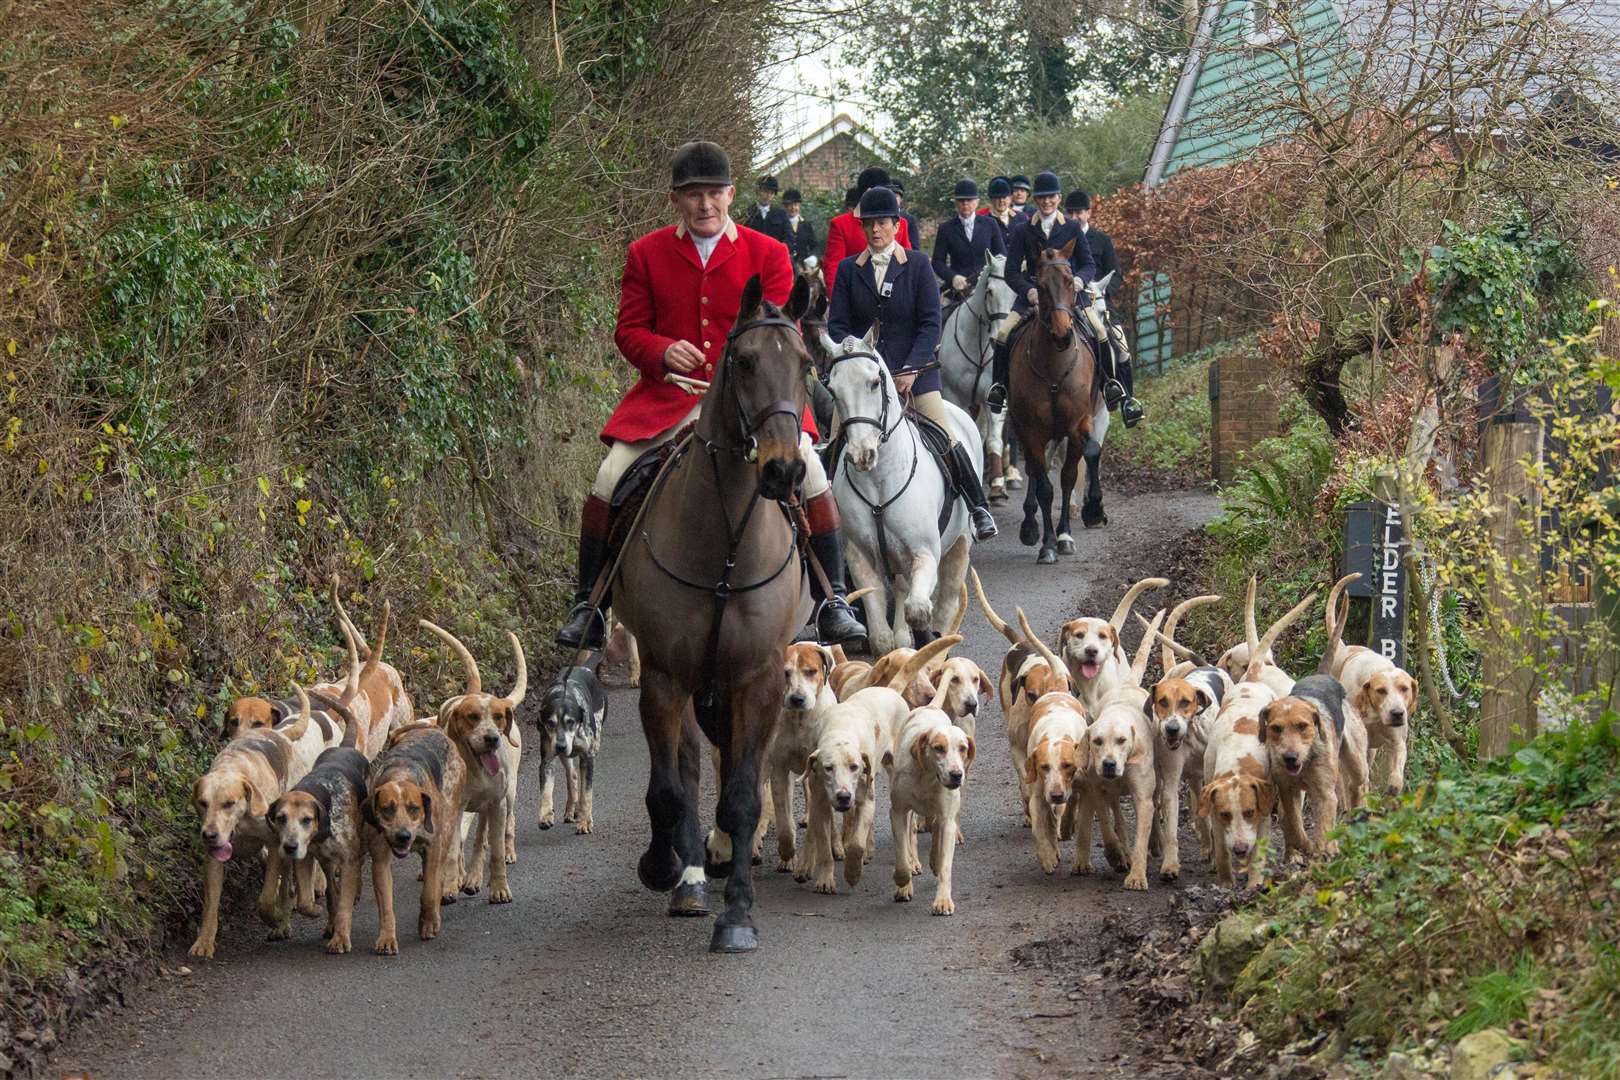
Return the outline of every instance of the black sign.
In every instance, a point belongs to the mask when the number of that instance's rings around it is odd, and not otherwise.
[[[1350,596],[1372,599],[1371,628],[1368,646],[1397,665],[1404,667],[1404,640],[1406,617],[1406,574],[1403,562],[1405,550],[1404,524],[1398,507],[1374,499],[1349,505],[1347,509],[1343,566],[1343,574],[1359,572],[1363,577],[1346,588]]]

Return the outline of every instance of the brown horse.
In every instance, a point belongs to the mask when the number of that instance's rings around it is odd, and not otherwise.
[[[1011,417],[1025,456],[1028,481],[1019,540],[1026,546],[1040,545],[1038,563],[1054,563],[1058,553],[1073,554],[1074,542],[1070,529],[1070,503],[1082,455],[1088,465],[1088,487],[1081,518],[1087,528],[1104,524],[1099,467],[1101,444],[1093,435],[1094,418],[1105,409],[1100,387],[1096,386],[1096,361],[1090,345],[1079,332],[1074,308],[1075,284],[1070,259],[1074,240],[1060,249],[1041,249],[1034,230],[1028,230],[1031,247],[1026,260],[1035,267],[1033,276],[1038,294],[1038,322],[1020,336],[1013,347],[1010,374]],[[1048,448],[1058,439],[1068,440],[1062,471],[1060,519],[1054,531],[1052,516],[1053,487],[1048,472]],[[1038,506],[1043,518],[1037,529],[1035,514]]]
[[[715,926],[710,951],[735,952],[756,948],[750,842],[761,812],[761,758],[780,713],[784,649],[810,614],[792,522],[782,505],[804,477],[798,441],[810,359],[795,323],[804,312],[808,288],[797,284],[785,310],[765,301],[757,274],[746,285],[739,313],[692,436],[653,492],[640,527],[627,538],[613,610],[639,642],[642,666],[640,711],[652,763],[646,800],[653,834],[637,870],[648,889],[672,892],[670,915],[706,916],[705,865],[717,876],[729,873],[725,910]],[[704,734],[722,754],[716,833],[707,845],[699,826],[698,791]]]

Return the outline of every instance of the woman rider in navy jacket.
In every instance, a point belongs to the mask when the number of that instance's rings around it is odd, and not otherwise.
[[[881,323],[877,350],[893,375],[896,388],[902,395],[911,391],[913,409],[932,420],[953,439],[949,457],[954,489],[968,503],[976,539],[987,540],[998,532],[986,502],[978,471],[947,425],[938,367],[920,373],[916,370],[934,361],[941,332],[941,311],[938,287],[930,263],[919,253],[897,244],[895,238],[900,211],[896,195],[886,187],[873,187],[863,195],[857,212],[868,247],[857,255],[843,259],[836,274],[830,302],[828,332],[835,342],[864,336],[875,320]]]

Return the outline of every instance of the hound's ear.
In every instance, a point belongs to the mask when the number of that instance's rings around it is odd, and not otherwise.
[[[500,708],[501,713],[500,722],[500,728],[507,743],[515,748],[520,748],[520,744],[514,737],[513,733],[515,729],[515,708],[509,704],[503,704]]]
[[[862,773],[864,778],[870,779],[873,775],[873,765],[871,755],[864,751],[861,756],[862,760]]]
[[[375,792],[369,792],[363,800],[361,806],[361,816],[363,824],[381,832],[381,825],[374,808]]]
[[[432,837],[434,831],[433,818],[433,796],[428,792],[422,790],[424,826],[422,835],[428,838]]]
[[[757,312],[763,297],[763,288],[760,275],[756,273],[749,278],[746,284],[740,301],[739,312],[735,323],[741,324],[752,318]]]
[[[271,727],[276,727],[282,724],[290,715],[290,711],[284,703],[277,701],[270,701],[271,715]]]
[[[1208,817],[1214,812],[1214,799],[1216,784],[1212,782],[1203,787],[1199,792],[1196,812],[1198,817]]]
[[[1371,679],[1368,682],[1364,683],[1351,700],[1351,705],[1364,722],[1375,712],[1371,697]]]
[[[964,764],[964,773],[971,767],[976,756],[976,742],[972,735],[967,735],[967,747]]]
[[[926,733],[916,736],[910,746],[910,754],[920,767],[924,763],[927,751],[928,739]]]
[[[1132,750],[1126,761],[1127,766],[1139,765],[1145,762],[1147,747],[1147,743],[1139,737],[1133,724],[1132,733]]]
[[[459,695],[445,701],[441,706],[434,722],[440,729],[449,732],[449,723],[453,710],[453,706],[461,701]]]
[[[282,799],[278,797],[275,801],[270,804],[265,813],[265,817],[268,821],[274,818],[278,812]]]
[[[1401,687],[1401,692],[1406,701],[1406,706],[1409,716],[1416,712],[1416,682],[1409,676],[1405,676],[1399,680]]]
[[[976,679],[979,693],[987,698],[993,696],[995,691],[986,673],[981,670],[978,671]]]
[[[1195,697],[1199,705],[1199,711],[1204,712],[1213,704],[1213,700],[1207,691],[1201,687],[1194,687]]]
[[[317,802],[315,806],[316,820],[316,829],[313,839],[317,841],[323,841],[331,838],[330,822],[328,812]]]
[[[1264,780],[1254,779],[1253,782],[1256,786],[1257,807],[1259,819],[1263,822],[1271,816],[1275,800],[1275,789],[1271,783]]]
[[[783,313],[789,319],[796,322],[802,319],[809,307],[809,297],[810,289],[808,279],[802,276],[797,276]]]
[[[816,770],[818,766],[818,752],[812,751],[806,758],[804,774],[808,777],[809,774]]]
[[[268,806],[255,785],[249,780],[243,777],[244,799],[249,803],[249,812],[256,817],[265,817],[268,811]]]
[[[1144,699],[1143,708],[1144,715],[1151,721],[1155,719],[1154,707],[1154,700],[1151,694]]]
[[[1272,704],[1268,704],[1260,710],[1258,715],[1259,723],[1259,731],[1258,736],[1259,740],[1263,745],[1266,741],[1267,730],[1269,725],[1269,715],[1272,710]]]
[[[1038,745],[1027,757],[1023,768],[1024,780],[1026,784],[1033,784],[1037,782],[1037,776],[1039,748]]]
[[[826,665],[827,673],[830,674],[831,670],[837,665],[838,661],[833,651],[832,647],[822,645],[818,647]]]

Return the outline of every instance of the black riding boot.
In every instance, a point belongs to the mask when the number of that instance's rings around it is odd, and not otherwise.
[[[611,603],[611,590],[604,590],[598,607],[591,607],[589,597],[598,577],[606,566],[608,559],[607,521],[609,509],[606,503],[593,496],[588,498],[582,513],[575,601],[568,618],[558,632],[555,639],[558,645],[572,649],[600,649],[605,644],[606,630],[603,615]]]
[[[1134,396],[1134,378],[1131,361],[1127,359],[1121,360],[1116,357],[1116,375],[1124,390],[1124,398],[1120,405],[1121,419],[1127,428],[1133,427],[1142,420],[1144,413],[1143,405]]]
[[[1007,399],[1007,387],[1010,374],[1010,346],[1006,341],[996,340],[993,343],[992,368],[992,384],[987,397],[987,405],[991,412],[999,414],[1005,410]]]
[[[856,647],[866,639],[866,630],[843,597],[845,590],[845,574],[840,531],[835,530],[819,535],[812,535],[809,540],[811,552],[819,563],[831,587],[831,595],[826,595],[817,576],[812,569],[810,583],[813,598],[818,602],[816,624],[819,640],[825,644],[837,644]]]
[[[948,457],[953,485],[957,493],[968,505],[976,541],[984,541],[997,536],[998,528],[989,510],[981,479],[963,445],[958,443],[951,446]]]

